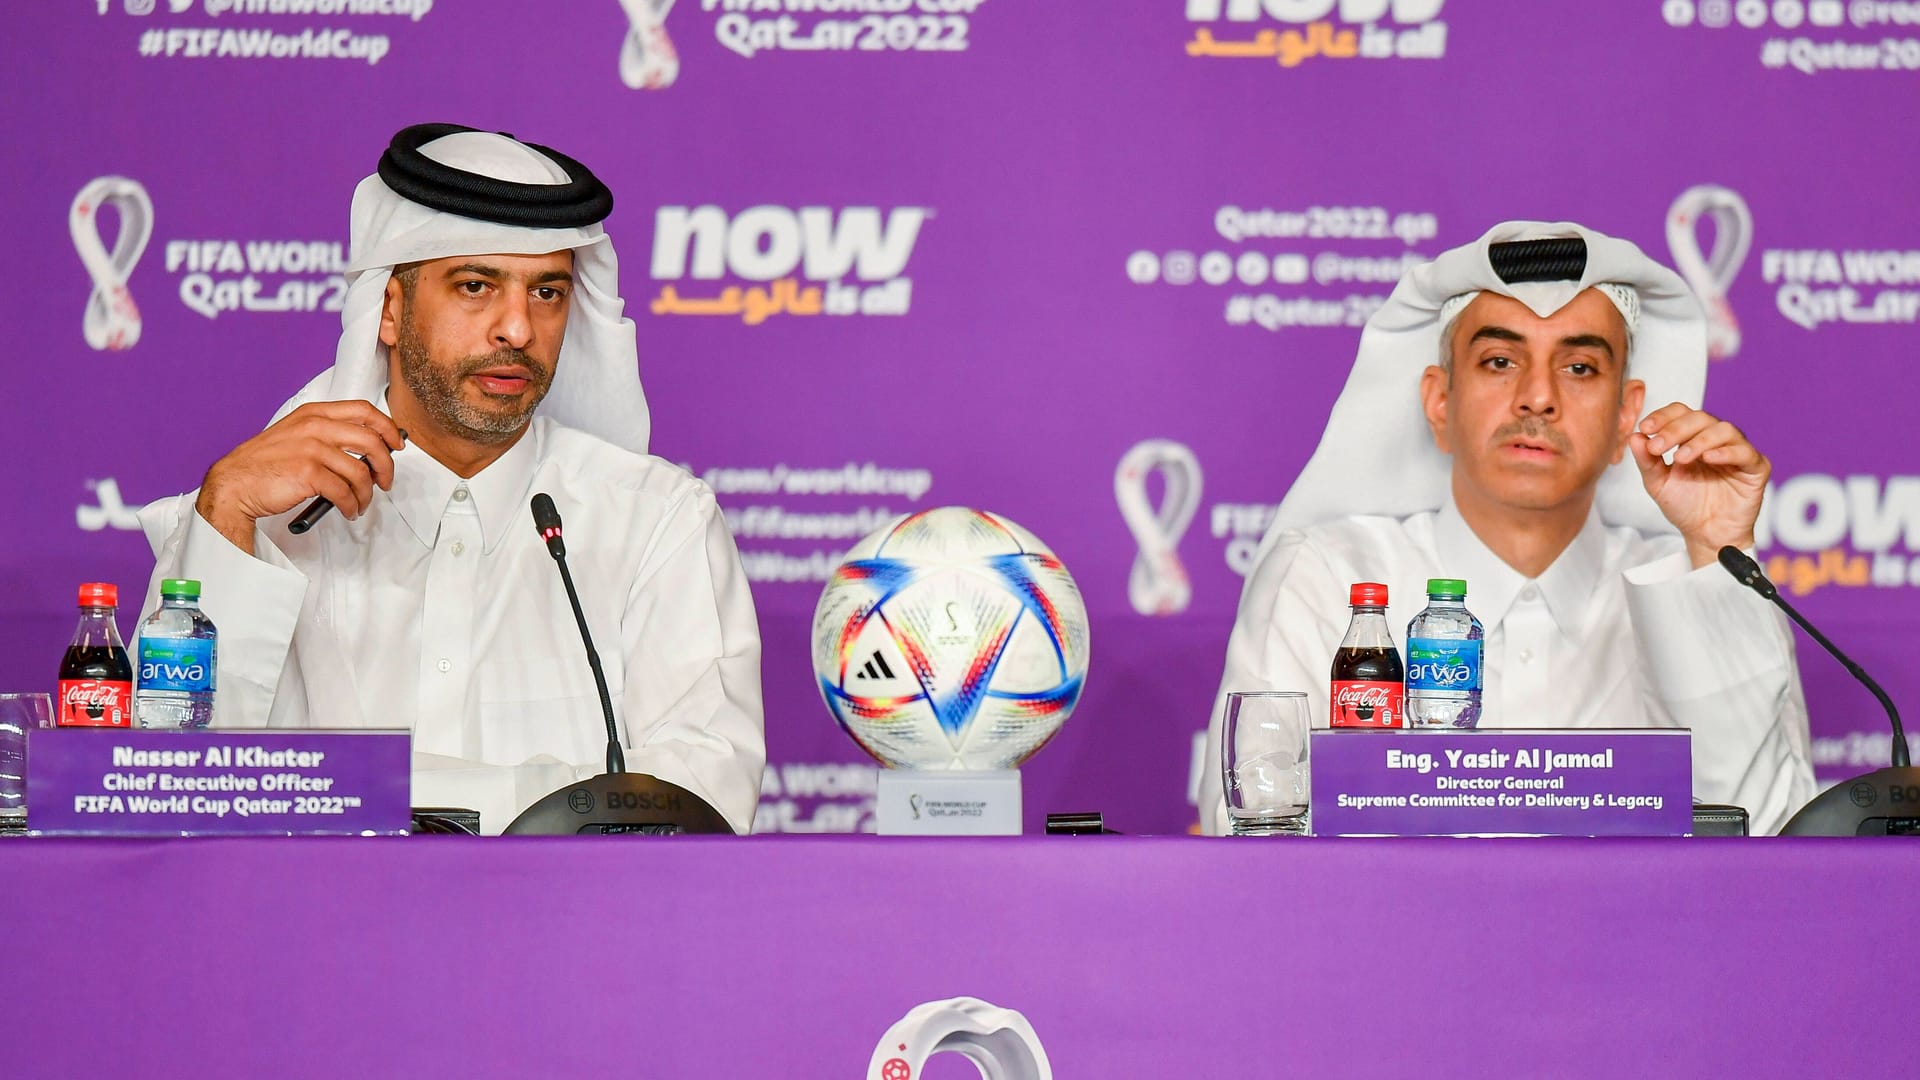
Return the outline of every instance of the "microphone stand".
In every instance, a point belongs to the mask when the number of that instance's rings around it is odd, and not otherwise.
[[[538,492],[530,502],[535,522],[558,568],[595,682],[608,737],[605,774],[571,784],[540,798],[502,831],[509,835],[563,835],[598,834],[669,835],[677,833],[734,833],[730,824],[710,803],[683,787],[649,775],[627,772],[608,686],[567,563],[560,517],[549,495]]]
[[[562,549],[555,558],[573,614],[584,641],[587,659],[594,678],[607,731],[606,770],[610,775],[624,773],[626,768],[610,696],[600,659],[591,641],[583,611]],[[560,537],[556,534],[550,543],[560,543]]]
[[[1779,835],[1851,836],[1858,835],[1920,835],[1920,770],[1911,766],[1909,746],[1897,708],[1882,687],[1783,598],[1756,561],[1734,546],[1724,546],[1718,553],[1719,562],[1733,577],[1774,604],[1874,694],[1887,713],[1891,731],[1891,766],[1836,784],[1809,802],[1783,826]]]

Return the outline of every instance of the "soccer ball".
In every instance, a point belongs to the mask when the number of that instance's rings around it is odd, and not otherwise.
[[[904,516],[866,536],[849,552],[824,589],[813,620],[812,655],[818,685],[837,722],[864,750],[888,768],[1001,770],[1023,763],[1055,735],[1078,701],[1089,666],[1089,627],[1083,600],[1068,570],[1036,536],[1002,516],[961,507],[944,507]]]

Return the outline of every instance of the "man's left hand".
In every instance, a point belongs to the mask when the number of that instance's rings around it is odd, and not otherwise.
[[[1629,437],[1630,448],[1647,490],[1668,520],[1680,530],[1695,568],[1715,562],[1720,548],[1727,545],[1750,550],[1754,545],[1754,527],[1772,465],[1735,425],[1676,401],[1649,414]],[[1673,464],[1667,465],[1662,457],[1673,450]]]

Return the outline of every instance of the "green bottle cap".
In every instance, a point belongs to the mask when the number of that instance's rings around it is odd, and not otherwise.
[[[1454,579],[1434,578],[1427,581],[1427,592],[1430,597],[1440,597],[1463,598],[1466,594],[1466,584],[1464,580]]]
[[[201,594],[201,581],[192,579],[164,579],[161,588],[162,597],[173,597],[177,596],[197,599]]]

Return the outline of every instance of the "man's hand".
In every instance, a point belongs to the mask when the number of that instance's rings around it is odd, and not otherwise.
[[[394,421],[366,401],[308,402],[216,462],[204,477],[195,507],[200,516],[242,550],[252,554],[255,520],[281,513],[317,496],[325,496],[348,518],[357,517],[371,502],[374,486],[389,490],[393,477],[392,452],[403,447],[401,433]]]
[[[1630,448],[1647,490],[1668,520],[1680,530],[1695,568],[1715,562],[1720,548],[1729,544],[1746,550],[1754,545],[1754,526],[1772,466],[1736,426],[1677,401],[1649,414],[1629,438]],[[1673,465],[1667,465],[1662,457],[1673,449]]]

